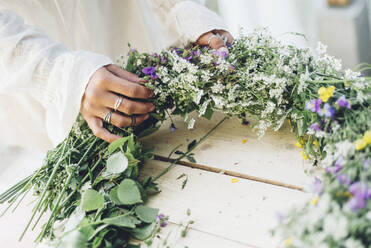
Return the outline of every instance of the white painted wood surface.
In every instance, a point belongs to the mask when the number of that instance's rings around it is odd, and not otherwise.
[[[282,239],[270,235],[269,230],[277,225],[277,214],[285,211],[295,204],[311,198],[311,194],[262,183],[241,179],[237,182],[232,182],[233,177],[201,170],[188,168],[181,166],[176,166],[158,181],[163,192],[150,198],[149,205],[155,207],[160,208],[162,213],[170,216],[170,221],[174,223],[184,222],[187,209],[191,210],[191,219],[195,221],[191,228],[193,229],[229,240],[233,243],[240,244],[244,247],[276,247]],[[145,165],[142,170],[145,175],[156,175],[167,166],[164,162],[152,161]],[[181,188],[182,180],[175,179],[184,172],[189,177],[188,182],[183,191]],[[211,247],[201,239],[189,241],[195,245],[190,247]],[[187,237],[183,242],[185,245],[190,238]]]
[[[277,224],[276,213],[287,211],[291,206],[313,197],[309,194],[299,191],[273,185],[229,176],[203,170],[189,168],[178,164],[158,181],[162,192],[150,198],[149,204],[160,209],[162,213],[170,216],[170,224],[160,232],[161,239],[157,238],[151,247],[166,247],[161,244],[169,232],[168,245],[172,247],[187,247],[191,248],[218,247],[222,248],[259,247],[276,247],[281,241],[281,237],[272,237],[268,231]],[[311,181],[311,177],[304,174],[303,170],[305,167],[299,155],[299,150],[294,146],[295,140],[287,126],[277,133],[269,133],[260,141],[250,127],[241,125],[238,120],[232,120],[227,121],[217,130],[195,151],[197,162],[211,167],[220,168],[302,186]],[[203,121],[196,121],[196,130],[188,131],[182,121],[177,121],[177,130],[172,134],[166,125],[156,134],[144,140],[147,146],[155,145],[157,153],[165,155],[179,143],[188,144],[193,138],[199,138],[214,125],[221,116],[216,116],[211,122]],[[43,155],[13,149],[2,153],[2,162],[0,166],[0,189],[3,190],[19,179],[32,171],[40,165]],[[29,217],[31,207],[24,204],[13,214],[9,213],[0,220],[0,243],[6,243],[8,247],[34,247],[33,241],[36,233],[28,233],[21,244],[17,240]],[[169,164],[158,161],[148,161],[142,169],[142,175],[148,175],[155,176]],[[189,218],[195,221],[185,239],[180,236],[181,230],[177,224],[184,222],[187,217],[186,212],[189,207],[192,213]],[[182,179],[175,179],[183,173],[188,175],[188,182],[184,190],[181,189]],[[237,183],[231,180],[237,178]],[[246,143],[241,142],[246,138]]]
[[[197,163],[207,165],[226,170],[230,170],[258,177],[306,187],[312,182],[312,178],[305,173],[305,171],[313,168],[302,160],[300,153],[300,149],[295,146],[296,140],[287,122],[279,131],[268,130],[265,136],[260,139],[250,125],[246,126],[241,124],[240,120],[233,118],[226,121],[195,150],[195,158]],[[173,133],[170,129],[170,122],[168,121],[164,124],[158,132],[143,140],[146,147],[155,147],[155,153],[164,156],[168,156],[172,149],[180,144],[184,144],[180,149],[185,150],[188,144],[194,139],[198,139],[214,126],[224,116],[220,114],[214,114],[212,121],[201,118],[196,119],[195,130],[188,130],[186,125],[182,119],[178,118],[174,118],[174,122],[177,128]]]

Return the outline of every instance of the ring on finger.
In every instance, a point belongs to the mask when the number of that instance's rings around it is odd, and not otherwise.
[[[115,103],[114,107],[114,111],[116,112],[120,106],[123,101],[123,97],[122,96],[118,96],[118,97]]]
[[[136,122],[136,117],[133,115],[129,116],[131,117],[131,122],[130,126],[133,127],[135,126]]]
[[[112,115],[112,111],[108,111],[110,112],[107,112],[103,119],[104,122],[109,123],[110,123]]]

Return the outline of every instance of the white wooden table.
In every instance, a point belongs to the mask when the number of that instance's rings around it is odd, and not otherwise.
[[[195,150],[197,164],[177,165],[158,181],[162,192],[150,198],[149,205],[159,208],[161,213],[169,216],[169,225],[163,229],[151,247],[165,247],[162,242],[166,240],[169,247],[187,247],[191,248],[218,247],[222,248],[259,247],[277,247],[283,240],[279,237],[272,237],[269,230],[277,225],[277,213],[286,211],[295,204],[309,199],[313,196],[297,189],[308,187],[312,181],[312,177],[303,172],[309,168],[303,161],[295,144],[295,140],[287,125],[277,132],[270,131],[260,141],[250,126],[241,125],[237,119],[229,119],[220,126],[210,137]],[[199,138],[221,119],[222,115],[215,115],[211,121],[201,120],[196,120],[195,130],[188,131],[185,124],[181,119],[174,119],[177,129],[172,133],[169,128],[170,123],[165,123],[159,131],[143,140],[145,147],[155,147],[155,153],[167,157],[170,151],[179,144],[183,144],[183,150],[190,141]],[[21,244],[16,241],[24,226],[29,214],[30,207],[25,204],[14,214],[8,214],[0,219],[0,243],[6,242],[7,247],[33,247],[32,241],[35,233],[28,233]],[[8,162],[0,164],[0,188],[1,192],[15,180],[9,178],[20,177],[27,171],[15,170],[4,170],[16,164],[22,163],[29,168],[39,166],[42,155],[26,153],[23,157],[14,162],[11,157]],[[169,163],[158,161],[148,161],[142,169],[142,175],[158,175]],[[181,237],[181,223],[185,224],[190,220],[194,221],[185,237]],[[188,182],[183,190],[182,183],[184,178],[177,180],[184,172],[188,177]],[[186,216],[187,209],[191,210],[191,216]],[[202,169],[192,168],[193,165]]]

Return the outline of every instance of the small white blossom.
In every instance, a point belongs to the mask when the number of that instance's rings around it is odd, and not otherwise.
[[[191,118],[188,123],[188,129],[193,129],[194,128],[195,120],[194,118]]]

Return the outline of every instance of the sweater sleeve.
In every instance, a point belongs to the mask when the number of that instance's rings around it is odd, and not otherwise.
[[[156,13],[163,24],[171,33],[176,34],[180,43],[185,44],[189,42],[194,42],[203,34],[212,30],[226,30],[226,27],[221,18],[216,14],[202,5],[190,0],[185,1],[181,0],[148,0],[154,11]]]
[[[112,63],[111,59],[105,56],[85,51],[70,51],[62,44],[56,42],[51,39],[41,30],[36,27],[25,25],[24,20],[14,13],[5,9],[0,6],[0,94],[9,96],[13,94],[20,93],[25,94],[38,102],[42,108],[29,106],[30,111],[43,111],[42,115],[45,116],[45,125],[47,134],[53,144],[57,144],[65,138],[72,126],[79,112],[81,100],[85,87],[93,73],[99,68],[105,65]]]

